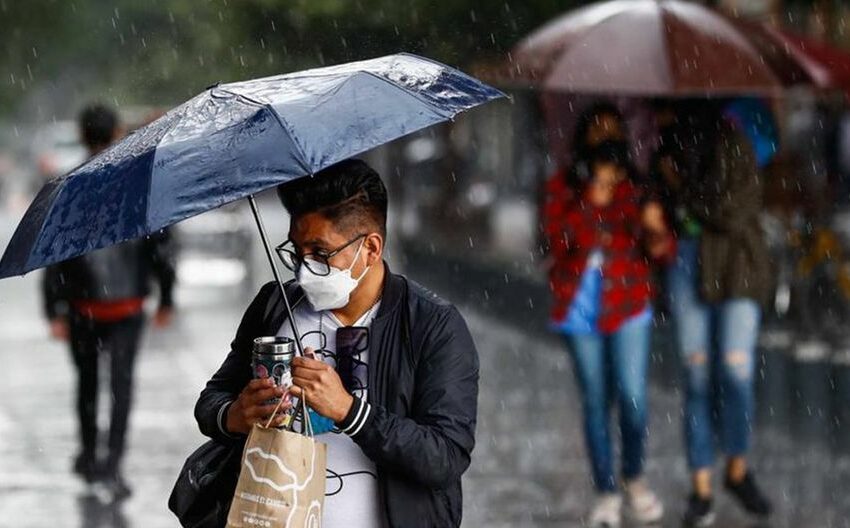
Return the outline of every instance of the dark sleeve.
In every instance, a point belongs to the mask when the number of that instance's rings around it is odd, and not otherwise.
[[[446,306],[435,315],[422,344],[422,358],[416,370],[415,387],[410,417],[404,417],[394,414],[383,407],[356,400],[348,417],[339,425],[377,465],[427,487],[438,488],[445,487],[460,478],[469,465],[475,434],[479,371],[478,355],[467,327],[460,313],[452,306]]]
[[[706,227],[718,231],[734,233],[739,230],[751,228],[747,224],[753,222],[762,205],[763,182],[756,166],[755,155],[748,141],[734,130],[725,129],[718,140],[716,151],[716,162],[701,187],[700,197],[702,204],[692,200],[692,212]]]
[[[159,286],[160,300],[160,307],[165,308],[173,306],[173,292],[176,276],[175,266],[176,244],[170,229],[164,229],[149,236],[146,241],[151,269]]]
[[[635,239],[640,241],[644,255],[648,262],[657,265],[669,265],[675,259],[676,251],[676,242],[671,223],[671,219],[658,194],[651,190],[638,191],[636,195],[637,208],[634,213],[629,219]],[[664,233],[655,233],[644,228],[642,218],[644,208],[651,203],[656,203],[661,207],[664,217],[664,221],[667,228]],[[666,249],[662,255],[651,255],[650,247],[663,243]]]
[[[46,317],[50,320],[67,315],[68,309],[67,300],[62,296],[61,271],[58,265],[46,267],[43,273],[41,282],[43,302],[43,309]]]
[[[195,416],[201,432],[208,437],[224,442],[232,441],[242,437],[230,434],[224,429],[224,415],[226,408],[239,394],[252,378],[251,369],[251,355],[253,339],[262,333],[266,309],[275,287],[275,283],[269,283],[263,287],[246,310],[231,346],[230,352],[218,370],[208,382],[202,391],[195,407]]]

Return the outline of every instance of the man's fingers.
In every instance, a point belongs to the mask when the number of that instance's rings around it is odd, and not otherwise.
[[[255,378],[250,381],[246,387],[246,390],[254,391],[260,389],[274,386],[274,380],[271,378]]]
[[[299,398],[303,398],[305,390],[306,389],[308,396],[308,400],[310,394],[315,394],[317,390],[313,382],[306,380],[302,379],[291,388],[291,392],[292,396]]]
[[[301,367],[292,370],[293,379],[298,378],[310,380],[320,381],[327,373],[323,370],[314,370]]]
[[[313,370],[325,370],[330,367],[325,363],[318,360],[305,357],[297,357],[292,360],[292,365],[293,369],[298,368]]]
[[[277,398],[282,396],[285,390],[281,387],[271,387],[262,389],[252,392],[249,396],[250,400],[254,403],[259,404],[273,398]]]
[[[291,390],[297,388],[304,390],[313,391],[317,391],[321,385],[318,378],[312,378],[302,377],[293,377],[293,386]],[[293,395],[297,395],[293,393]]]
[[[257,405],[246,409],[246,416],[255,419],[268,419],[268,417],[272,415],[277,407],[277,402],[272,404],[264,405]],[[281,408],[282,410],[285,404],[281,404]],[[278,412],[282,412],[280,409]]]

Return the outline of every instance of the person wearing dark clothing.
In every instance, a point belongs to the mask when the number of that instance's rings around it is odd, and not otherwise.
[[[657,161],[667,160],[666,165],[658,164],[656,175],[677,233],[677,259],[668,269],[667,289],[685,380],[684,425],[688,464],[692,474],[693,488],[684,517],[685,526],[710,526],[714,520],[712,505],[712,470],[715,460],[715,435],[726,458],[725,487],[748,512],[760,516],[768,515],[772,507],[757,486],[746,459],[755,407],[754,394],[755,349],[760,322],[761,306],[769,295],[771,277],[769,256],[759,219],[761,209],[762,179],[758,172],[754,148],[744,133],[715,106],[705,103],[692,113],[680,113],[678,130],[668,133],[669,138]]]
[[[340,474],[339,468],[357,468],[362,477],[329,478],[322,525],[326,528],[355,527],[443,528],[460,525],[462,516],[461,477],[468,467],[475,440],[479,367],[476,349],[466,324],[456,308],[413,281],[393,273],[382,259],[386,233],[387,196],[379,175],[360,160],[346,160],[312,176],[282,185],[278,191],[291,217],[289,240],[277,248],[281,257],[297,278],[285,286],[295,305],[293,309],[307,356],[293,359],[293,395],[300,397],[306,389],[311,410],[333,424],[316,436],[328,445],[328,469],[331,476]],[[266,283],[245,313],[225,361],[203,389],[194,410],[201,432],[217,441],[241,447],[253,424],[271,415],[275,405],[266,405],[267,398],[284,395],[283,387],[275,387],[270,379],[252,379],[251,358],[253,339],[262,336],[293,334],[277,284]],[[359,373],[354,375],[337,362],[335,334],[353,326],[368,328],[368,346],[356,356]]]
[[[131,492],[121,474],[120,465],[124,454],[132,394],[133,369],[144,322],[143,305],[154,279],[159,285],[160,307],[154,320],[159,327],[170,320],[175,273],[172,261],[172,242],[169,233],[164,231],[144,239],[133,240],[94,252],[48,267],[45,271],[42,284],[45,313],[50,322],[52,337],[69,341],[73,361],[78,374],[77,409],[80,431],[81,448],[74,462],[74,470],[89,482],[101,478],[108,483],[117,497],[127,496]],[[83,138],[92,156],[104,149],[115,139],[119,128],[116,115],[107,107],[91,106],[83,111],[80,121]],[[109,357],[112,405],[106,458],[101,462],[98,458],[97,403],[100,359],[103,354]]]

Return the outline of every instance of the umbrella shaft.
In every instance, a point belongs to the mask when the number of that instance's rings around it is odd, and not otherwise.
[[[297,350],[299,356],[303,356],[303,348],[300,337],[300,334],[297,328],[291,305],[285,290],[284,284],[281,278],[261,215],[255,199],[253,195],[249,195],[248,200],[261,237],[262,242],[274,276],[274,278],[278,285],[286,307],[288,319],[294,336]]]

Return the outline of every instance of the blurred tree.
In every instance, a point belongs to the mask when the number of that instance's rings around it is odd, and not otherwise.
[[[492,58],[510,48],[518,39],[546,21],[582,1],[546,0],[499,1],[457,0],[448,3],[431,0],[151,0],[0,0],[0,82],[9,84],[0,93],[0,115],[34,104],[46,115],[72,111],[74,105],[95,97],[126,103],[172,104],[183,100],[215,82],[240,79],[404,51],[418,53],[462,67]]]

